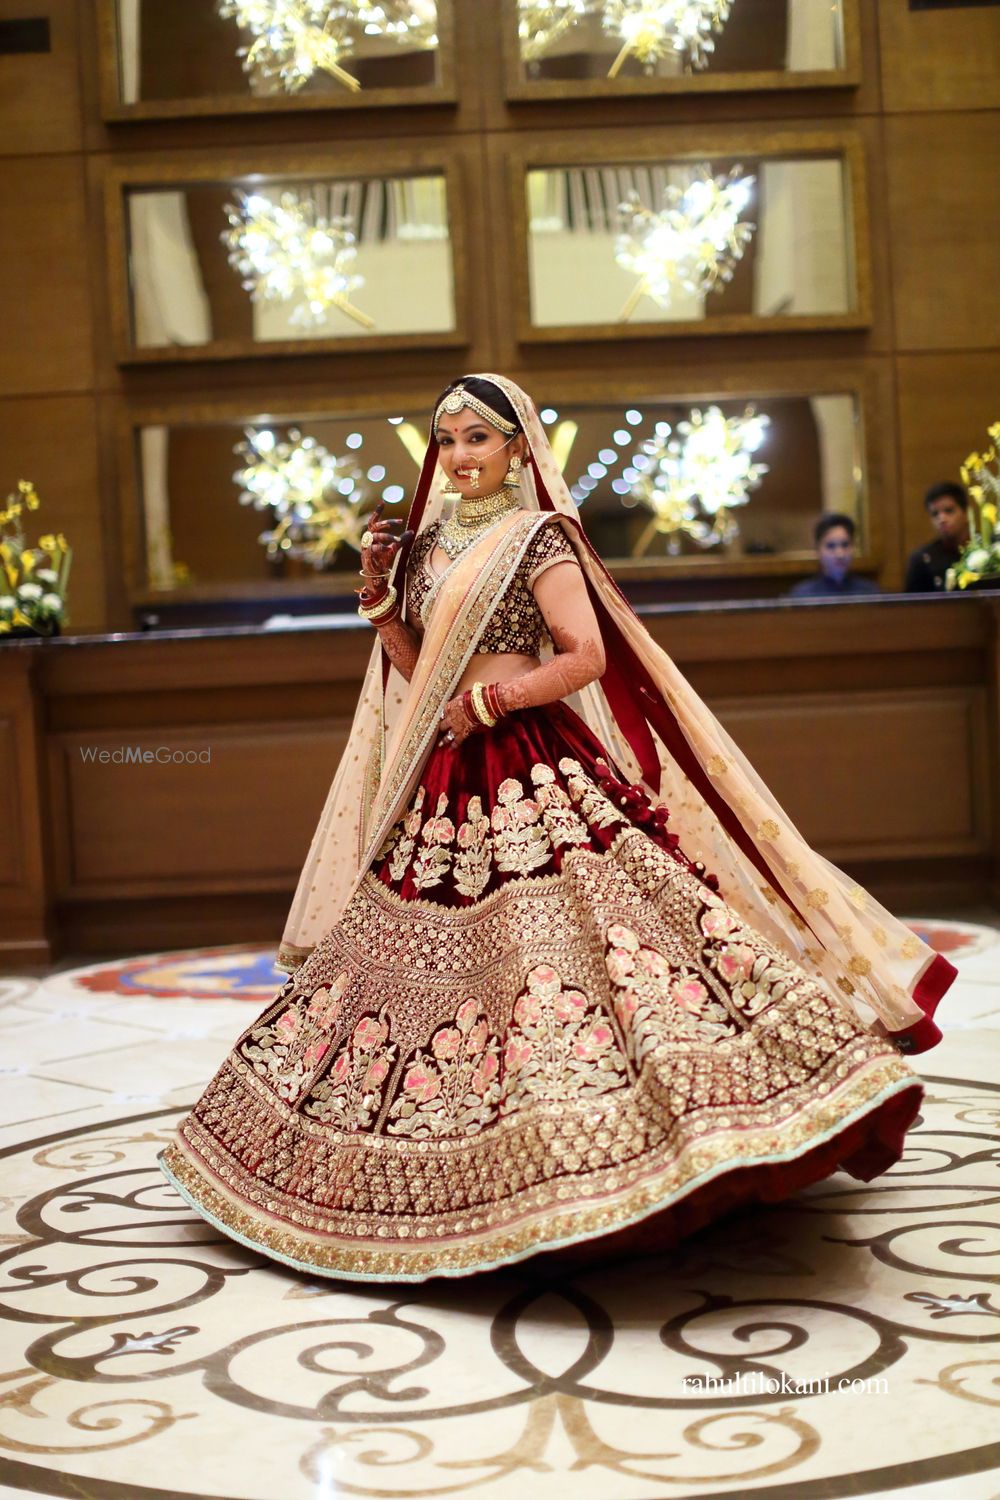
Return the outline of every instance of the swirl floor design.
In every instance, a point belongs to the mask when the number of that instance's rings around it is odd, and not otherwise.
[[[310,1283],[214,1235],[163,1183],[155,1154],[246,1021],[246,999],[263,1004],[273,991],[269,950],[222,949],[151,956],[0,983],[0,1493],[138,1500],[309,1500],[483,1495],[483,1500],[633,1500],[747,1494],[784,1500],[912,1492],[928,1500],[997,1500],[1000,1485],[1000,931],[986,925],[914,922],[959,964],[961,978],[944,1006],[944,1043],[917,1063],[928,1087],[923,1116],[897,1169],[867,1186],[839,1173],[785,1206],[751,1211],[714,1226],[668,1257],[609,1264],[572,1277],[531,1264],[464,1283],[374,1289]]]

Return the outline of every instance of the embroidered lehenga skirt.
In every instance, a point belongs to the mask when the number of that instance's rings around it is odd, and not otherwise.
[[[239,1040],[163,1157],[166,1172],[195,1209],[234,1238],[309,1273],[392,1281],[472,1273],[542,1252],[613,1254],[624,1249],[665,1247],[735,1206],[783,1199],[840,1167],[866,1181],[896,1162],[923,1095],[919,1081],[891,1042],[867,1029],[848,1005],[747,928],[672,836],[664,814],[625,786],[592,734],[567,706],[514,713],[492,732],[431,752],[414,799],[342,917]]]

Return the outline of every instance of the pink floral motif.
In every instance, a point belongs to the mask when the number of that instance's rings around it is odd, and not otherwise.
[[[730,985],[741,981],[747,979],[753,966],[755,956],[752,948],[746,945],[727,946],[718,954],[716,965],[719,973]]]
[[[421,1104],[425,1104],[441,1093],[441,1080],[439,1076],[429,1071],[427,1067],[418,1064],[410,1069],[404,1076],[404,1088],[411,1097]]]
[[[561,974],[550,964],[534,967],[526,976],[525,991],[517,998],[503,1053],[503,1113],[509,1114],[537,1103],[592,1099],[627,1084],[625,1061],[617,1045],[615,1029],[599,1003],[591,1002],[579,988],[565,986]]]
[[[628,928],[619,924],[613,924],[607,930],[607,940],[611,946],[633,952],[638,952],[640,945],[637,935]]]
[[[389,1062],[384,1056],[374,1060],[369,1066],[365,1075],[365,1088],[368,1089],[376,1086],[384,1081],[389,1071]]]
[[[481,1095],[485,1095],[488,1091],[490,1084],[497,1078],[499,1071],[499,1063],[495,1054],[490,1054],[483,1057],[471,1076],[471,1084],[474,1091]]]
[[[636,1068],[641,1069],[648,1057],[675,1044],[677,1038],[714,1041],[734,1035],[738,1028],[722,1001],[712,995],[708,980],[691,971],[690,966],[672,967],[666,956],[651,946],[643,945],[631,930],[616,924],[607,931],[609,949],[606,958],[609,975],[617,992],[614,1000],[615,1012],[625,1034],[627,1053]]]
[[[369,1051],[381,1045],[385,1040],[388,1034],[388,1028],[387,1024],[367,1015],[361,1019],[355,1028],[352,1038],[352,1043],[355,1048],[362,1051]]]
[[[514,1019],[519,1026],[528,1026],[537,1023],[541,1015],[541,1001],[538,995],[530,992],[519,997],[515,1004],[513,1013]]]
[[[635,960],[634,953],[625,947],[610,949],[606,956],[606,967],[613,984],[624,984],[635,972]]]
[[[530,1061],[533,1051],[531,1043],[522,1038],[512,1037],[506,1042],[503,1055],[505,1068],[508,1073],[514,1073],[523,1067]]]
[[[463,1002],[456,1014],[456,1024],[462,1033],[468,1033],[474,1026],[479,1016],[479,1004],[473,997]]]
[[[663,955],[651,948],[642,947],[636,956],[636,961],[640,970],[646,975],[653,978],[662,978],[670,974],[670,967]]]
[[[697,1013],[708,997],[707,989],[699,980],[692,978],[677,981],[671,988],[671,996],[677,1003],[690,1012]]]
[[[437,1032],[432,1040],[431,1046],[435,1057],[439,1059],[450,1059],[457,1055],[462,1045],[462,1035],[457,1028],[452,1027]]]
[[[318,1065],[329,1049],[329,1044],[324,1041],[314,1041],[309,1044],[304,1051],[303,1058],[306,1067],[312,1067]]]
[[[738,923],[734,914],[724,908],[707,909],[701,916],[701,929],[704,935],[712,939],[727,936],[736,930]]]
[[[290,1039],[296,1035],[300,1026],[300,1016],[298,1011],[294,1009],[285,1011],[276,1022],[275,1029],[283,1038]]]
[[[388,1132],[415,1138],[436,1138],[468,1136],[479,1132],[496,1117],[499,1094],[499,1040],[490,1034],[489,1025],[476,998],[465,999],[458,1008],[453,1023],[438,1028],[431,1037],[428,1049],[419,1049],[405,1068],[401,1091],[390,1106]]]
[[[486,1046],[489,1036],[489,1027],[485,1019],[481,1019],[471,1029],[466,1040],[466,1052],[470,1055],[479,1055]]]
[[[371,1129],[382,1107],[382,1086],[389,1075],[398,1050],[396,1043],[389,1043],[389,1023],[381,1017],[363,1016],[340,1045],[332,1062],[312,1085],[303,1107],[306,1114],[345,1131],[354,1132]],[[315,1038],[306,1051],[306,1056],[312,1055],[312,1067],[320,1064],[328,1052],[328,1042]]]
[[[586,1012],[588,1005],[585,995],[576,990],[562,991],[556,996],[554,1004],[554,1013],[557,1020],[561,1022],[579,1022]]]

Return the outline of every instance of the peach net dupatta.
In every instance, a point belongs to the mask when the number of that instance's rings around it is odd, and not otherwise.
[[[277,967],[291,973],[307,959],[322,936],[336,923],[412,790],[438,733],[441,712],[461,677],[496,598],[508,582],[531,535],[541,523],[539,515],[517,510],[501,518],[480,541],[463,553],[441,577],[410,683],[391,668],[383,686],[381,646],[375,642],[350,734],[305,861],[276,960]],[[440,510],[439,495],[428,509]]]

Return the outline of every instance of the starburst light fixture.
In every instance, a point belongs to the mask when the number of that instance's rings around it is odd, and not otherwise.
[[[706,163],[692,168],[686,185],[672,184],[665,191],[665,206],[657,212],[644,206],[634,190],[619,207],[619,231],[615,244],[615,262],[639,277],[618,318],[626,322],[646,295],[663,308],[670,306],[677,289],[706,296],[732,279],[733,273],[757,227],[739,216],[750,201],[757,179],[737,164],[728,174],[714,176]]]
[[[274,528],[258,537],[271,561],[284,556],[303,560],[321,570],[344,543],[359,552],[365,521],[359,512],[368,495],[364,473],[352,454],[335,456],[313,437],[303,437],[299,429],[290,429],[287,440],[279,441],[270,429],[245,428],[245,440],[233,449],[244,465],[232,476],[240,490],[239,502],[258,511],[272,510],[277,518]]]
[[[603,29],[617,37],[622,45],[607,75],[614,78],[632,54],[647,73],[652,73],[660,59],[673,54],[680,56],[688,69],[705,69],[715,46],[715,39],[728,20],[735,0],[519,0],[519,33],[522,57],[529,62],[537,60],[579,21],[591,15],[600,15]]]
[[[739,528],[730,511],[746,504],[769,468],[752,457],[764,442],[771,418],[749,405],[741,416],[727,418],[715,404],[704,411],[692,409],[689,420],[677,423],[676,434],[667,421],[657,422],[654,436],[643,443],[623,475],[630,483],[628,502],[642,504],[654,513],[637,543],[634,555],[643,556],[657,534],[667,537],[667,552],[678,555],[684,534],[704,548],[733,541]]]
[[[436,47],[437,0],[319,0],[218,0],[218,14],[225,19],[232,19],[255,38],[249,46],[238,50],[245,70],[255,83],[266,87],[277,84],[289,94],[299,91],[317,72],[327,72],[351,91],[360,91],[361,83],[341,66],[341,60],[354,52],[359,35],[380,36],[421,48]]]
[[[604,6],[603,28],[621,38],[622,46],[609,71],[609,77],[615,77],[629,56],[633,54],[647,73],[651,73],[660,59],[672,52],[681,56],[689,67],[700,70],[707,66],[715,45],[714,36],[720,33],[729,17],[734,0],[607,0]]]
[[[349,217],[328,219],[318,213],[314,202],[286,189],[276,201],[259,193],[236,192],[236,203],[224,207],[231,227],[220,236],[228,248],[230,265],[240,273],[253,301],[287,302],[297,299],[288,321],[295,326],[321,326],[326,323],[331,309],[338,309],[367,330],[374,328],[374,320],[351,303],[348,294],[364,284],[364,278],[349,269],[356,258],[356,242]]]

